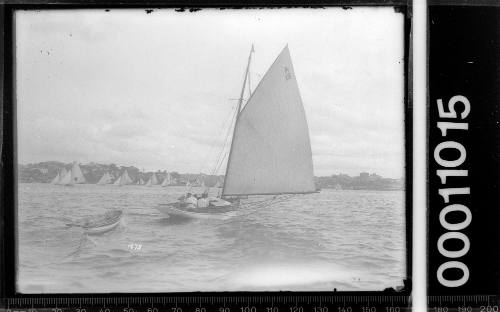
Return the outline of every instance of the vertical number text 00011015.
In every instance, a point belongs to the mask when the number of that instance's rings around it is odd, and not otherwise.
[[[465,122],[470,112],[471,106],[469,101],[466,97],[459,95],[455,95],[448,102],[447,106],[445,106],[442,99],[437,99],[437,105],[439,121],[436,123],[444,140],[435,146],[433,156],[437,166],[436,174],[440,179],[442,186],[438,189],[438,193],[443,199],[445,206],[439,213],[439,223],[446,231],[439,238],[437,242],[438,252],[448,260],[441,264],[436,271],[437,279],[442,286],[449,287],[458,287],[464,285],[469,278],[469,270],[467,265],[459,259],[468,253],[470,247],[470,239],[462,232],[471,222],[472,216],[470,209],[464,204],[459,202],[461,197],[455,195],[470,195],[470,186],[456,187],[447,187],[447,182],[451,179],[458,179],[468,177],[468,170],[463,168],[466,158],[467,152],[465,146],[459,142],[450,140],[446,140],[449,131],[467,131],[469,128],[469,123]],[[445,247],[445,241],[453,239],[460,240],[463,244],[461,249],[457,250],[450,250]],[[446,216],[455,212],[461,212],[465,217],[458,222],[449,221]],[[461,271],[461,277],[447,278],[444,277],[444,271],[452,269]],[[464,107],[463,112],[457,112],[457,103],[461,103]]]
[[[429,23],[428,59],[429,87],[428,204],[428,283],[427,292],[429,296],[446,296],[450,298],[450,307],[467,300],[474,306],[479,306],[475,299],[466,299],[472,296],[491,296],[488,306],[498,305],[496,296],[500,293],[500,90],[500,69],[498,56],[500,52],[500,6],[486,6],[430,5],[428,9]]]

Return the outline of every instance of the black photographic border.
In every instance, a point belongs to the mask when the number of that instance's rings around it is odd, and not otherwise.
[[[0,298],[55,298],[132,297],[164,296],[187,297],[250,296],[295,295],[305,296],[312,295],[394,296],[405,296],[410,297],[412,285],[412,258],[413,200],[412,187],[413,183],[412,162],[413,149],[412,138],[413,116],[412,57],[411,53],[412,39],[412,9],[411,0],[369,1],[360,0],[348,1],[315,1],[307,3],[301,3],[297,1],[201,1],[120,1],[110,1],[60,0],[56,1],[44,0],[17,0],[12,3],[0,5],[0,22],[3,26],[0,36],[0,50],[2,57],[0,71],[0,90],[2,94],[1,113],[2,117],[0,179],[0,274]],[[128,293],[70,294],[22,294],[16,292],[17,251],[16,246],[17,173],[16,142],[15,70],[14,35],[13,15],[16,10],[75,9],[104,9],[137,8],[152,10],[159,8],[178,8],[184,10],[211,8],[233,8],[237,9],[254,8],[307,7],[319,9],[333,6],[342,7],[346,10],[354,6],[375,6],[392,7],[404,16],[404,90],[405,184],[406,262],[406,277],[403,290],[388,289],[379,291],[297,292],[201,292],[189,293]]]
[[[453,306],[449,296],[456,296],[455,304],[482,306],[499,305],[500,291],[500,145],[500,98],[497,84],[500,76],[500,62],[498,57],[500,50],[500,2],[492,0],[428,0],[427,35],[427,126],[427,192],[427,291],[432,305],[438,305],[438,298],[443,298],[442,305]],[[471,223],[464,229],[455,231],[463,234],[470,240],[470,248],[465,255],[453,258],[442,255],[438,250],[437,243],[441,235],[452,232],[443,228],[439,220],[439,213],[449,204],[462,204],[469,208],[472,216]],[[467,155],[463,164],[455,168],[445,168],[437,163],[433,155],[437,145],[446,141],[452,141],[463,145]],[[447,261],[457,261],[466,265],[469,271],[469,279],[462,285],[451,287],[443,285],[437,278],[438,268]],[[439,117],[436,100],[442,99],[446,111],[448,111],[448,101],[455,95],[465,96],[470,102],[470,114],[464,119]],[[468,130],[449,130],[446,136],[442,135],[435,122],[461,122],[468,123]],[[443,188],[463,188],[470,187],[470,195],[451,195],[449,203],[445,203],[438,192]],[[466,177],[449,177],[443,185],[435,171],[440,169],[469,170]],[[457,278],[461,273],[457,270],[448,273],[449,279]],[[459,102],[456,106],[456,110],[460,115],[465,107]],[[458,250],[462,248],[460,244],[451,244],[451,250]],[[443,157],[452,157],[443,151]]]

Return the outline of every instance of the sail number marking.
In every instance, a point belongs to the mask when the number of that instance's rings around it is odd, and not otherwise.
[[[458,181],[463,182],[464,177],[468,177],[468,170],[461,167],[464,163],[467,156],[467,152],[465,146],[457,141],[448,140],[439,143],[435,146],[433,156],[435,161],[439,168],[436,173],[440,180],[442,186],[438,189],[438,193],[442,198],[445,205],[441,210],[439,214],[439,221],[442,228],[448,231],[440,236],[437,242],[437,248],[440,254],[448,259],[438,267],[436,274],[440,284],[446,287],[458,287],[464,285],[469,278],[469,270],[467,265],[460,261],[454,260],[465,256],[470,248],[470,242],[468,237],[462,232],[471,223],[472,217],[470,209],[456,200],[470,194],[470,187],[465,186],[461,187],[445,187],[451,181],[455,183]],[[463,122],[470,113],[471,107],[469,100],[465,97],[460,95],[454,95],[448,102],[447,107],[444,106],[442,98],[437,100],[437,107],[440,120],[437,123],[437,128],[441,131],[441,135],[444,139],[451,133],[457,131],[466,131],[470,128],[467,122]],[[456,240],[461,241],[462,248],[459,250],[450,250],[445,247],[445,241]],[[461,278],[445,278],[444,272],[450,269],[461,272]],[[460,222],[456,223],[448,221],[451,214],[455,215],[460,214],[462,217]],[[464,108],[460,111],[456,111],[459,106]]]

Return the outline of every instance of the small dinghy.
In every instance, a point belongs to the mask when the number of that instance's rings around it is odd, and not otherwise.
[[[157,208],[159,211],[172,217],[186,217],[196,219],[210,219],[223,220],[228,219],[236,215],[237,209],[235,206],[231,206],[217,207],[212,206],[205,208],[190,208],[181,203],[177,202],[176,203],[160,204]]]
[[[87,218],[79,222],[75,223],[67,224],[69,226],[77,226],[82,228],[86,234],[100,234],[104,233],[113,229],[120,223],[122,215],[122,210],[113,210],[100,215],[95,216],[90,218]]]

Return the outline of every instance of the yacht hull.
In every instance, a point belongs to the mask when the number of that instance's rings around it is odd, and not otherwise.
[[[181,217],[186,217],[196,219],[206,219],[225,220],[235,216],[237,211],[237,206],[213,207],[212,206],[205,208],[192,208],[182,207],[181,203],[171,203],[167,204],[160,204],[157,208],[159,211],[172,217],[178,216]]]

